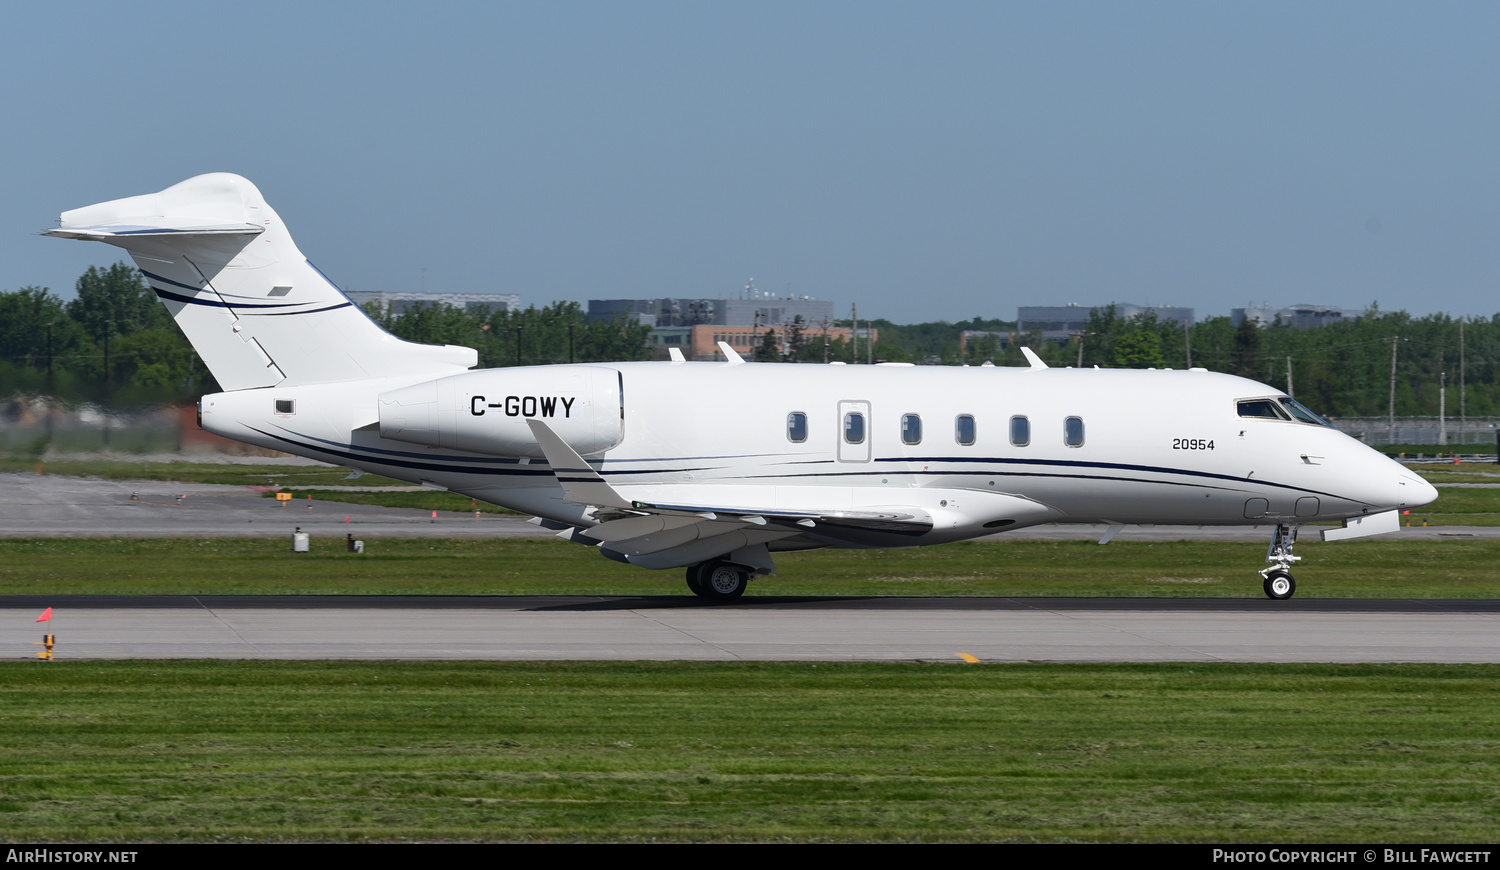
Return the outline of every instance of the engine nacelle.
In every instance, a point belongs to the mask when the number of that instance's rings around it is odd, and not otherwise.
[[[622,387],[618,371],[601,367],[574,365],[483,370],[454,375],[384,393],[379,396],[380,437],[428,446],[507,456],[544,456],[525,420],[540,419],[582,456],[601,453],[616,446],[623,440]]]

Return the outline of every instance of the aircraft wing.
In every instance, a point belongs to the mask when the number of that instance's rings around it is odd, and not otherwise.
[[[678,567],[723,555],[755,566],[759,560],[769,565],[767,544],[795,537],[812,547],[835,543],[859,543],[873,535],[921,535],[933,530],[934,518],[922,508],[906,506],[850,506],[847,488],[798,487],[797,496],[807,504],[791,508],[773,506],[775,487],[722,485],[652,485],[619,488],[611,484],[541,420],[527,420],[569,501],[593,507],[599,525],[566,533],[566,538],[596,542],[611,556],[646,567]]]

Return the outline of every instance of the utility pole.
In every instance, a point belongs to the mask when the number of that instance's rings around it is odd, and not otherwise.
[[[851,364],[857,364],[857,347],[858,333],[857,302],[852,307],[851,351]]]
[[[1188,321],[1184,318],[1183,324],[1185,340],[1186,356],[1186,368],[1192,369],[1191,345],[1190,332]]]
[[[1295,397],[1293,386],[1293,378],[1292,371],[1291,358],[1288,354],[1286,358],[1286,368],[1287,390],[1289,396],[1293,398]]]
[[[1447,445],[1446,415],[1446,372],[1440,372],[1440,425],[1438,445]]]
[[[574,364],[574,330],[577,323],[570,321],[567,325],[569,340],[569,363]]]
[[[1464,329],[1464,319],[1461,318],[1459,322],[1460,377],[1460,443],[1464,443],[1464,436],[1466,429],[1465,384]]]
[[[1397,345],[1400,339],[1396,337],[1387,340],[1391,341],[1392,351],[1390,377],[1389,408],[1388,417],[1388,438],[1394,437],[1394,406],[1396,379]]]
[[[521,339],[523,326],[517,325],[516,328],[516,365],[521,366],[522,362]]]

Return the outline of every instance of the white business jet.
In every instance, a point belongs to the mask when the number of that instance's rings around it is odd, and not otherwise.
[[[1274,529],[1262,575],[1267,596],[1284,600],[1295,593],[1293,543],[1301,523],[1342,523],[1321,533],[1327,541],[1397,531],[1400,511],[1434,501],[1435,488],[1402,466],[1340,432],[1285,394],[1261,383],[1205,371],[1050,369],[1027,349],[1028,368],[746,364],[727,344],[719,345],[727,361],[588,364],[478,370],[475,349],[404,342],[383,331],[306,259],[256,187],[237,175],[208,173],[163,190],[65,212],[50,236],[100,241],[126,249],[225,391],[199,400],[201,426],[232,439],[452,491],[533,515],[533,521],[622,562],[653,569],[686,568],[690,590],[710,600],[736,599],[754,576],[774,571],[773,553],[808,549],[912,547],[968,539],[1044,523],[1106,523],[1102,544],[1128,524],[1269,525]]]

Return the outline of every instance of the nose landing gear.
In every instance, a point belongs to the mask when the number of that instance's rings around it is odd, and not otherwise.
[[[1291,566],[1302,558],[1291,554],[1300,525],[1278,524],[1273,532],[1265,560],[1273,565],[1259,572],[1264,579],[1263,587],[1266,595],[1273,600],[1283,600],[1291,598],[1295,592],[1296,584],[1290,570]]]

